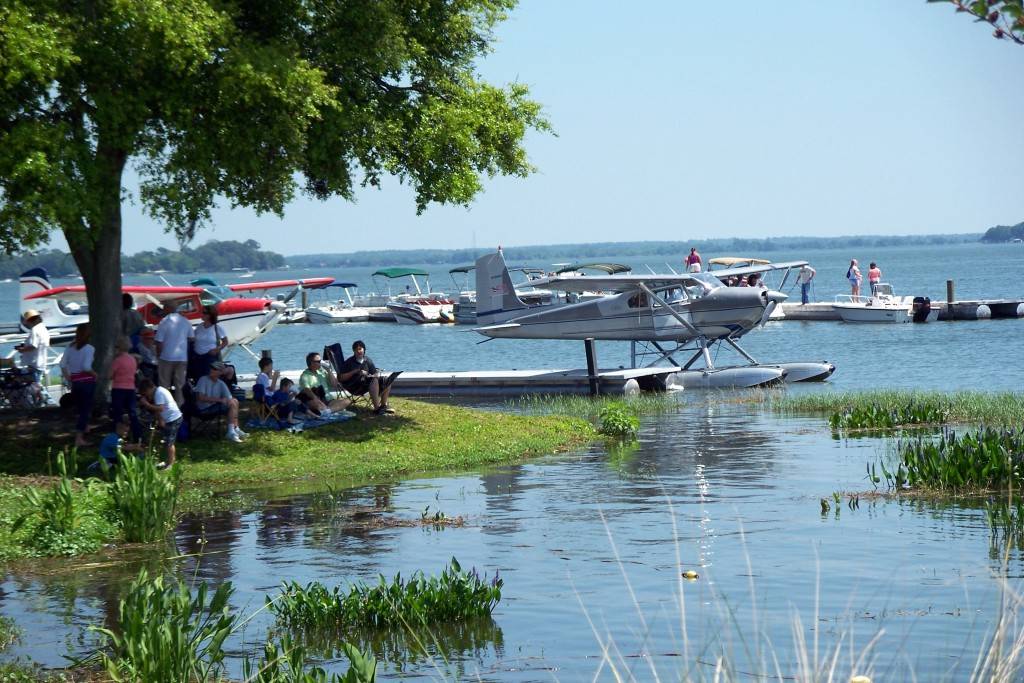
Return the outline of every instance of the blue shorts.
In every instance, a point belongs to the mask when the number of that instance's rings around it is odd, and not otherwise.
[[[182,418],[166,423],[162,431],[165,443],[168,446],[174,445],[178,437],[180,427],[182,422]]]

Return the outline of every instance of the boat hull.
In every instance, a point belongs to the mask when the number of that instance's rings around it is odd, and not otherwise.
[[[369,320],[369,313],[363,309],[353,308],[322,308],[312,307],[305,310],[306,321],[312,324],[333,324],[349,322],[361,322]]]
[[[387,310],[392,313],[399,324],[429,324],[455,321],[452,310],[452,304],[427,304],[392,302],[387,305]]]
[[[848,323],[863,324],[908,323],[914,322],[912,308],[908,306],[872,306],[853,304],[833,304],[833,308],[843,321]],[[932,322],[938,318],[938,309],[932,309],[928,315],[925,322]]]

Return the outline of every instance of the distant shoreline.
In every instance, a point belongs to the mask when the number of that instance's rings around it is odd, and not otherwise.
[[[524,261],[591,260],[606,257],[624,258],[657,254],[685,254],[693,246],[701,252],[728,253],[757,257],[774,251],[800,249],[842,248],[859,249],[913,244],[930,245],[981,243],[982,233],[958,234],[908,235],[887,236],[883,235],[816,237],[730,238],[678,241],[643,241],[578,243],[505,247],[503,251],[508,261]],[[477,256],[491,248],[478,247],[455,249],[367,250],[344,253],[326,253],[288,256],[284,259],[292,267],[361,267],[464,263],[472,264]]]

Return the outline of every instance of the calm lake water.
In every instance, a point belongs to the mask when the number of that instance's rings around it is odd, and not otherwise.
[[[491,470],[383,483],[348,490],[332,505],[321,495],[266,492],[248,513],[213,513],[183,520],[175,533],[173,554],[187,555],[205,547],[204,556],[162,561],[163,566],[200,580],[234,582],[236,607],[253,613],[284,579],[335,585],[418,570],[437,574],[452,556],[490,575],[499,570],[506,584],[492,621],[438,634],[437,647],[447,660],[394,656],[401,643],[377,642],[382,677],[468,678],[492,681],[608,680],[613,677],[601,654],[610,641],[614,666],[639,680],[713,675],[713,656],[723,650],[750,677],[775,674],[774,656],[785,675],[795,672],[794,628],[824,658],[843,639],[842,671],[881,632],[868,660],[880,680],[965,680],[999,612],[1001,562],[980,504],[860,499],[860,506],[822,514],[819,500],[841,491],[868,492],[864,466],[886,457],[891,442],[884,438],[834,439],[823,419],[781,417],[729,402],[729,393],[685,392],[675,413],[644,418],[638,445],[623,452],[602,445]],[[868,327],[826,323],[772,323],[747,337],[746,349],[763,360],[829,359],[839,368],[825,384],[787,387],[786,392],[898,387],[1020,390],[1023,320]],[[501,340],[482,344],[468,328],[356,324],[335,327],[279,326],[265,340],[282,367],[297,367],[303,354],[330,341],[366,340],[378,366],[423,370],[582,366],[581,343]],[[14,618],[28,635],[8,656],[28,655],[46,665],[61,666],[64,654],[88,649],[84,626],[115,614],[119,591],[140,564],[162,565],[150,554],[107,566],[46,565],[45,572],[8,573],[0,584],[0,614]],[[1022,296],[1020,246],[959,245],[954,247],[898,248],[851,256],[877,260],[899,293],[943,296],[946,277],[956,277],[960,297]],[[843,291],[847,252],[769,255],[772,259],[807,258],[818,268],[821,300]],[[230,642],[235,674],[242,656],[258,650],[272,624],[264,611]],[[465,527],[440,529],[394,526],[395,521],[418,519],[425,508],[468,519]],[[628,345],[606,344],[597,347],[603,366],[627,363]],[[1006,571],[1017,590],[1024,563],[1022,552],[1011,550]],[[686,568],[700,572],[697,582],[679,580]],[[328,666],[343,671],[347,663],[327,654]],[[327,273],[361,281],[367,273]]]

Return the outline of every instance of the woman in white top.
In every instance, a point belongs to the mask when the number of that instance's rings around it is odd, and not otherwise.
[[[71,383],[71,393],[77,412],[75,447],[79,448],[87,445],[85,438],[96,388],[96,374],[93,369],[94,347],[89,343],[90,329],[88,322],[76,326],[74,342],[66,349],[61,359],[60,364],[63,377]]]
[[[214,307],[208,306],[202,310],[202,323],[195,328],[194,335],[194,344],[193,348],[196,355],[196,365],[194,369],[194,376],[201,377],[208,375],[211,363],[220,359],[221,352],[228,344],[228,339],[223,329],[218,323],[218,315]]]

